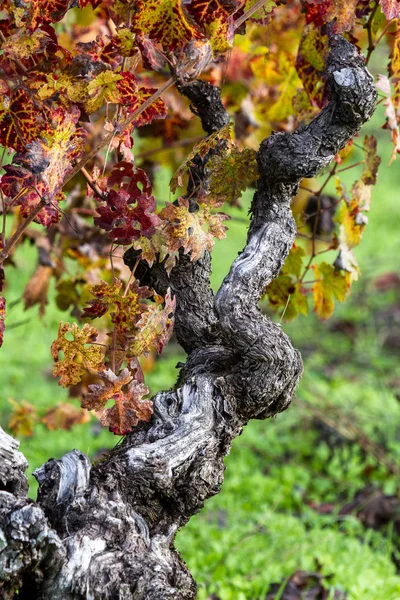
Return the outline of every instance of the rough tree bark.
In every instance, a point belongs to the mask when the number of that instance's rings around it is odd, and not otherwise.
[[[311,177],[326,165],[371,116],[377,103],[374,83],[355,47],[339,37],[333,37],[327,72],[330,102],[311,123],[291,134],[275,133],[262,142],[258,155],[260,178],[252,205],[252,215],[246,247],[235,261],[214,299],[209,282],[211,263],[209,254],[194,264],[183,254],[169,277],[160,265],[147,275],[160,292],[170,286],[177,298],[176,336],[188,355],[175,389],[155,395],[153,420],[129,434],[107,459],[92,467],[86,456],[75,449],[59,460],[50,460],[35,473],[40,485],[37,503],[26,498],[26,460],[18,450],[18,443],[1,431],[0,440],[0,596],[9,600],[19,588],[18,598],[62,600],[103,599],[189,599],[196,597],[196,585],[173,544],[176,531],[201,509],[206,499],[220,492],[224,470],[224,460],[233,440],[251,418],[264,419],[288,408],[302,372],[302,359],[280,327],[259,312],[257,304],[264,287],[278,274],[295,238],[295,224],[289,207],[302,178]],[[228,122],[217,89],[199,80],[182,88],[209,134]],[[193,176],[205,180],[207,171],[199,159]],[[196,210],[195,196],[191,202],[191,210]]]

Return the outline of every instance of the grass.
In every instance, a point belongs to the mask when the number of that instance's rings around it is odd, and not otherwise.
[[[400,372],[397,358],[385,345],[385,335],[392,325],[381,316],[393,308],[395,292],[376,293],[373,283],[373,277],[399,268],[400,240],[398,235],[400,172],[396,164],[387,169],[390,148],[385,144],[378,184],[374,191],[368,226],[356,254],[363,274],[354,285],[352,297],[342,305],[338,305],[331,321],[322,324],[312,315],[283,326],[304,356],[305,372],[295,401],[288,411],[269,421],[250,423],[235,442],[226,462],[226,478],[221,494],[208,501],[204,509],[177,535],[177,545],[199,585],[199,599],[204,600],[215,594],[222,600],[240,600],[264,598],[270,584],[288,577],[297,569],[316,570],[316,564],[332,586],[345,591],[349,600],[398,600],[400,596],[400,577],[392,560],[399,548],[396,530],[391,522],[378,530],[368,529],[355,516],[339,516],[339,510],[367,485],[379,486],[386,494],[399,494],[399,480],[387,463],[399,464],[400,455],[400,405],[394,394],[399,391]],[[30,248],[24,247],[16,255],[16,268],[8,268],[8,304],[16,303],[8,312],[5,342],[0,354],[1,424],[6,427],[10,411],[8,398],[31,402],[40,412],[60,401],[67,401],[67,394],[51,376],[50,344],[55,337],[59,320],[69,319],[52,303],[53,289],[44,321],[39,321],[36,308],[26,313],[18,301],[25,285],[35,267],[35,257]],[[58,457],[75,447],[92,456],[101,448],[113,446],[117,439],[107,432],[99,432],[94,421],[68,431],[48,432],[42,424],[35,425],[35,436],[21,440],[21,449],[29,460],[30,472],[50,457]],[[217,242],[213,258],[213,287],[218,287],[236,254],[244,246],[246,210],[235,209],[226,241]],[[147,382],[153,393],[175,383],[177,362],[184,356],[171,345],[148,375]],[[346,184],[350,186],[357,173],[350,171],[342,174]],[[158,182],[159,197],[168,179],[165,172]],[[331,418],[330,424],[323,423],[314,416],[319,412]],[[375,131],[380,116],[362,132]],[[331,512],[325,515],[318,507],[331,504]],[[349,420],[354,429],[343,436]],[[367,450],[361,434],[373,444]],[[31,477],[31,496],[35,496],[35,486]],[[250,193],[244,198],[244,207],[248,206]],[[351,328],[346,330],[342,323],[351,323]],[[24,325],[11,327],[27,319]],[[379,137],[389,135],[378,131]]]

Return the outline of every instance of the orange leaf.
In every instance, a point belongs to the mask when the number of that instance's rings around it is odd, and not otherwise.
[[[85,395],[82,402],[82,406],[91,410],[98,410],[103,409],[108,400],[113,399],[115,403],[113,407],[106,409],[101,419],[102,426],[108,426],[110,431],[117,435],[126,435],[140,420],[145,421],[149,421],[152,414],[152,404],[150,400],[141,399],[150,392],[139,379],[137,370],[132,374],[128,368],[125,368],[117,375],[109,369],[99,375],[102,384],[93,384],[89,386],[89,393]]]
[[[23,436],[30,437],[33,435],[33,425],[37,419],[37,415],[34,407],[27,402],[18,403],[12,399],[8,399],[10,403],[14,408],[7,426],[15,437]]]
[[[53,375],[61,377],[59,384],[66,388],[79,382],[84,373],[88,370],[98,372],[104,370],[103,353],[101,347],[91,344],[97,339],[98,331],[93,327],[86,323],[80,331],[76,323],[71,324],[61,322],[59,326],[58,337],[53,343],[51,349],[52,356],[55,363],[53,370]],[[64,355],[63,359],[58,358],[61,351]],[[67,335],[72,336],[72,340],[65,337]]]
[[[68,403],[59,403],[58,405],[48,410],[42,419],[42,421],[50,431],[61,429],[70,430],[75,424],[83,424],[90,421],[90,416],[88,412],[83,410]]]

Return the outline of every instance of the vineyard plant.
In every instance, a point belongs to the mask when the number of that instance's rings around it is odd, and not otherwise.
[[[21,326],[27,331],[37,318],[45,330],[51,302],[64,314],[51,344],[52,376],[71,398],[43,412],[33,404],[10,401],[9,434],[0,428],[0,596],[6,600],[153,600],[197,598],[197,584],[174,544],[176,535],[213,495],[223,494],[224,460],[248,421],[271,418],[289,408],[304,369],[302,358],[285,332],[289,321],[305,322],[313,312],[320,322],[327,322],[363,277],[355,254],[368,231],[368,215],[382,162],[380,144],[388,148],[390,169],[397,170],[400,150],[400,2],[393,0],[0,0],[0,345],[4,353],[13,330],[13,305],[19,301],[30,316]],[[77,436],[69,452],[36,468],[37,494],[28,495],[27,463],[16,438],[31,435],[38,420],[50,430],[67,430],[89,422],[108,432],[114,449],[90,461]],[[223,242],[236,219],[246,224],[246,242],[217,286],[211,285],[213,248]],[[147,376],[170,340],[183,349],[175,385],[152,396]],[[263,599],[325,598],[329,595],[292,596],[289,588],[305,589],[310,581],[300,570],[291,581],[265,590]],[[13,284],[20,251],[34,252],[36,267],[16,302]],[[378,135],[361,129],[370,120],[379,104]],[[328,594],[315,574],[312,589]],[[347,599],[334,590],[329,598]]]

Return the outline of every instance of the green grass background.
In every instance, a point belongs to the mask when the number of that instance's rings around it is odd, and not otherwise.
[[[263,599],[270,584],[289,576],[297,569],[315,569],[316,560],[332,585],[347,592],[349,600],[400,600],[400,577],[391,558],[400,551],[393,524],[378,531],[365,528],[355,516],[339,517],[338,510],[368,483],[378,486],[389,494],[399,494],[399,481],[371,454],[362,449],[358,443],[344,440],[332,445],[321,432],[307,409],[294,401],[288,411],[271,420],[250,423],[235,442],[226,462],[226,476],[222,491],[177,535],[177,545],[199,585],[199,599],[204,600],[214,593],[222,600]],[[337,308],[331,321],[322,324],[311,314],[283,327],[303,354],[306,369],[296,397],[326,411],[333,405],[377,443],[384,447],[388,458],[398,464],[400,456],[400,405],[389,383],[400,377],[398,356],[383,347],[384,327],[377,316],[395,303],[395,292],[377,293],[372,282],[375,276],[399,269],[400,241],[400,163],[387,167],[391,149],[387,133],[376,129],[383,120],[381,112],[361,133],[374,133],[383,142],[382,163],[363,240],[356,252],[362,273],[359,281],[354,284],[351,298]],[[25,313],[19,298],[35,267],[36,253],[26,246],[19,249],[15,258],[15,268],[8,268],[6,295],[9,307],[5,340],[0,355],[0,424],[6,428],[11,410],[8,398],[32,403],[40,412],[67,398],[67,394],[51,375],[52,364],[50,350],[60,320],[68,320],[68,315],[55,308],[52,289],[45,319],[39,320],[37,307]],[[70,431],[49,432],[42,424],[36,424],[34,437],[21,439],[21,449],[28,458],[32,498],[37,491],[31,472],[50,457],[58,458],[75,447],[92,456],[101,448],[113,446],[118,439],[106,431],[99,432],[93,419],[89,424],[76,426]],[[216,243],[213,259],[213,287],[218,286],[245,240],[247,211],[251,193],[246,193],[243,210],[233,209],[227,239]],[[152,392],[167,388],[176,381],[176,362],[184,359],[183,353],[173,344],[168,347],[146,380]],[[158,178],[157,197],[168,199],[168,174],[164,170]],[[332,514],[322,515],[310,507],[314,504],[330,503],[336,506]],[[352,337],[336,330],[334,325],[345,320],[355,326]],[[343,180],[350,186],[357,171],[343,173]]]

